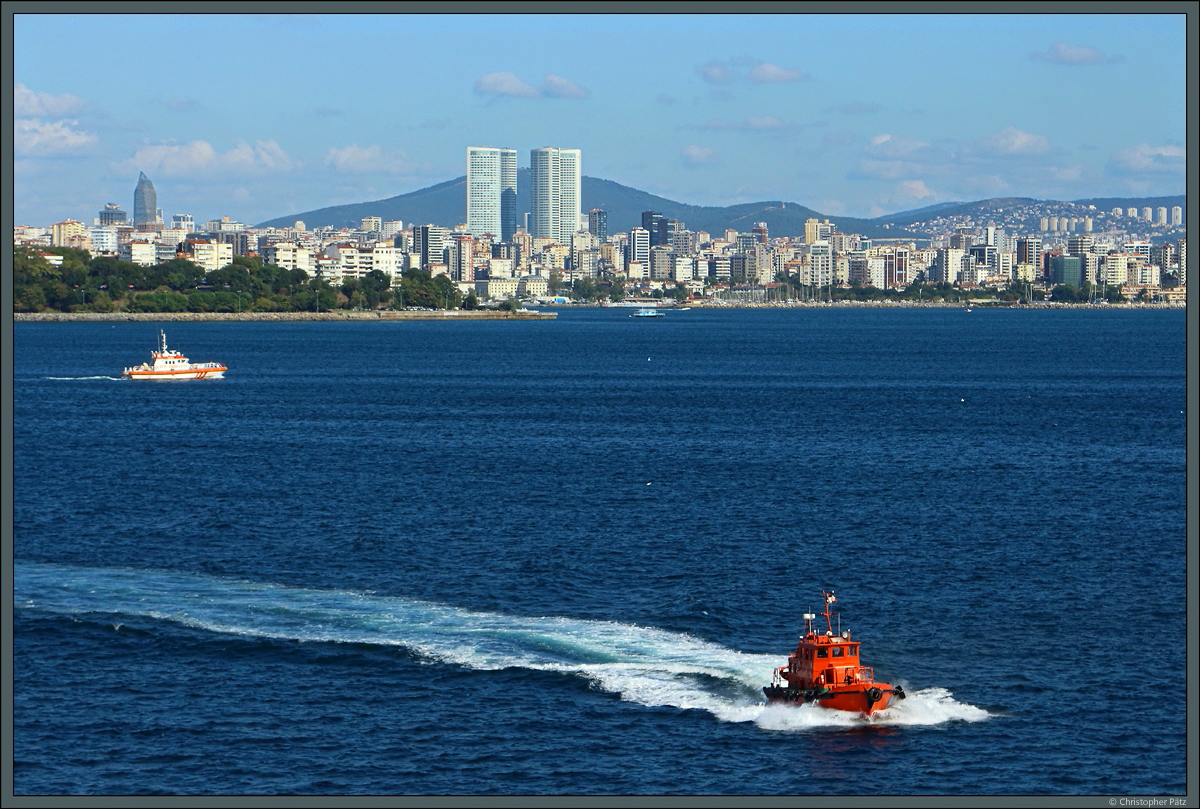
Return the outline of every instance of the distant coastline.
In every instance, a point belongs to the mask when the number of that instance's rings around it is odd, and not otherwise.
[[[336,310],[328,312],[253,312],[106,313],[84,312],[72,313],[52,312],[12,314],[14,322],[57,322],[254,321],[351,321],[536,320],[551,320],[557,318],[557,312],[532,310],[519,311],[515,313],[484,310],[372,311]],[[1113,309],[1132,310],[1185,309],[1185,303],[1134,303],[1104,304],[1037,302],[1021,304],[988,302],[839,301],[835,302],[733,303],[689,302],[688,308],[719,309],[900,308],[941,309],[948,308],[969,309],[1081,309]],[[599,304],[560,304],[550,308],[601,308]],[[664,312],[685,307],[663,306]]]
[[[127,313],[123,312],[109,313],[83,312],[72,313],[52,312],[28,313],[13,313],[14,322],[59,322],[98,321],[102,322],[209,321],[323,321],[438,320],[547,320],[557,318],[557,313],[533,311],[503,312],[476,310],[448,310],[406,311],[381,310],[373,311],[334,310],[327,312],[228,312]]]

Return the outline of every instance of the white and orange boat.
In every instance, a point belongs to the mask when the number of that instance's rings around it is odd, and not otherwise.
[[[803,613],[805,625],[796,649],[789,657],[787,665],[774,669],[771,684],[763,689],[768,702],[800,705],[811,702],[826,708],[857,713],[867,717],[888,707],[892,699],[906,699],[902,686],[875,682],[873,668],[861,665],[860,642],[851,639],[849,630],[834,634],[829,605],[837,601],[834,592],[823,592],[827,630],[822,634],[814,624],[817,614]]]
[[[160,330],[159,350],[152,351],[152,363],[143,362],[140,366],[124,368],[122,376],[127,379],[177,380],[192,379],[221,378],[228,367],[218,362],[193,363],[178,351],[168,349],[164,331]]]

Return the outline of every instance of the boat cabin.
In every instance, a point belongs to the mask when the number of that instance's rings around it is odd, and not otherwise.
[[[804,613],[805,626],[795,651],[789,656],[787,665],[777,670],[777,674],[793,688],[808,689],[874,682],[873,670],[869,667],[862,666],[860,660],[860,642],[851,640],[849,630],[841,632],[840,636],[834,634],[830,620],[829,603],[833,600],[833,594],[826,595],[825,617],[828,626],[824,633],[819,633],[814,625],[817,616],[813,613]]]

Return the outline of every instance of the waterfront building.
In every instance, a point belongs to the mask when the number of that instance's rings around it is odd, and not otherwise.
[[[468,147],[466,156],[467,162],[467,187],[466,194],[467,216],[467,232],[474,236],[489,233],[498,240],[507,242],[511,240],[517,229],[517,154],[515,149],[487,147]]]
[[[1123,286],[1128,280],[1128,269],[1130,256],[1126,253],[1114,251],[1107,254],[1104,258],[1102,269],[1102,283],[1111,286]]]
[[[571,236],[578,228],[580,217],[581,185],[581,150],[544,147],[531,151],[531,201],[530,232],[534,238],[549,238],[561,245],[569,245]]]
[[[968,256],[964,249],[951,247],[938,249],[936,259],[932,267],[932,281],[952,284],[959,280],[964,260]]]
[[[263,253],[264,264],[274,265],[289,270],[299,269],[311,275],[314,271],[313,253],[306,247],[292,242],[276,242],[264,248]]]
[[[810,283],[820,286],[831,284],[833,280],[833,254],[830,242],[823,240],[818,240],[810,244],[808,258]]]
[[[133,213],[134,217],[134,227],[138,230],[156,230],[158,223],[158,213],[156,192],[154,186],[144,172],[140,172],[138,182],[135,189]]]
[[[182,252],[190,261],[208,271],[219,270],[232,263],[234,249],[232,244],[208,238],[190,238],[181,244]]]
[[[1050,257],[1049,264],[1050,273],[1049,278],[1050,283],[1055,285],[1066,284],[1079,287],[1083,280],[1082,260],[1079,256],[1071,255],[1056,255]]]

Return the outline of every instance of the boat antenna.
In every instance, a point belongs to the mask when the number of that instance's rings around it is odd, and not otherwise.
[[[830,604],[836,602],[836,598],[833,589],[828,592],[822,591],[825,602],[824,616],[827,622],[827,629],[830,634],[832,634],[831,616],[830,609]]]

